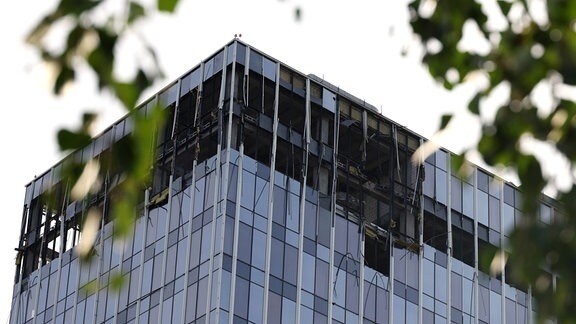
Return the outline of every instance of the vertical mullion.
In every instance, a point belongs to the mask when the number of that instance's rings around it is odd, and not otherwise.
[[[139,286],[138,289],[138,295],[139,297],[136,301],[136,312],[135,323],[139,323],[140,311],[142,292],[144,268],[145,252],[147,237],[147,222],[149,211],[148,206],[150,198],[150,189],[146,189],[144,197],[144,215],[141,217],[145,217],[146,220],[143,226],[142,247],[140,261],[140,277],[138,281]]]
[[[474,323],[478,323],[479,319],[479,312],[478,308],[479,304],[479,279],[478,273],[479,269],[478,256],[478,235],[477,198],[477,190],[478,186],[477,181],[477,168],[474,168],[472,173],[473,177],[473,208],[474,230],[473,236],[474,238],[474,274],[473,278],[474,292]]]
[[[240,152],[239,154],[237,186],[235,211],[234,214],[234,234],[231,276],[230,295],[229,324],[233,324],[234,312],[235,290],[236,284],[237,262],[238,249],[239,235],[240,213],[241,197],[242,190],[241,189],[243,184],[242,180],[243,170],[244,146],[243,140],[239,148]]]
[[[163,287],[166,285],[165,278],[167,269],[168,240],[168,236],[170,224],[171,213],[171,209],[173,196],[172,191],[173,187],[173,175],[171,172],[169,178],[168,192],[168,196],[166,222],[164,234],[163,252],[162,263],[162,269],[160,281],[160,300],[159,309],[158,313],[160,318],[162,318],[163,307],[164,301],[164,291]]]
[[[505,314],[505,305],[506,299],[505,295],[506,287],[506,281],[505,264],[506,264],[505,260],[504,241],[503,221],[504,215],[504,181],[499,181],[498,185],[499,187],[499,207],[500,221],[498,225],[500,233],[500,241],[499,252],[496,253],[501,253],[501,257],[503,262],[501,262],[501,301],[502,307],[501,322],[504,323],[506,319]]]
[[[224,51],[224,56],[221,82],[218,105],[218,139],[215,163],[215,183],[213,203],[212,225],[210,242],[210,247],[208,280],[208,284],[206,310],[206,322],[210,324],[210,311],[212,307],[212,290],[214,259],[216,236],[216,223],[218,215],[219,214],[225,217],[225,204],[219,211],[218,202],[220,198],[220,178],[224,172],[221,164],[222,138],[222,105],[225,92],[226,74],[226,61],[227,51],[225,46]],[[218,282],[216,300],[219,305],[220,292],[219,294],[220,287],[221,273],[219,273],[217,278]],[[218,323],[218,310],[216,310],[215,319],[215,323]],[[223,232],[224,227],[220,228]],[[222,261],[220,257],[220,266]]]
[[[447,298],[446,309],[447,323],[451,323],[451,289],[452,285],[451,280],[453,249],[452,224],[452,202],[451,195],[452,197],[451,179],[452,175],[451,168],[451,160],[450,155],[451,154],[447,153],[447,196],[447,239],[447,259],[446,290]]]
[[[328,294],[328,322],[333,322],[333,294],[335,286],[334,279],[334,274],[333,270],[334,266],[335,242],[335,227],[336,207],[336,195],[338,164],[337,166],[338,149],[339,119],[339,102],[336,100],[335,105],[333,123],[334,132],[333,133],[333,142],[332,171],[331,201],[331,225],[330,242],[329,265],[329,284],[331,289]]]
[[[273,219],[274,197],[275,175],[275,167],[277,143],[278,116],[279,96],[279,86],[280,64],[277,62],[276,69],[276,79],[275,92],[274,113],[272,143],[270,170],[269,200],[268,213],[268,222],[267,233],[266,254],[264,286],[263,319],[263,323],[267,321],[268,310],[270,271],[271,246],[272,240],[272,225]]]
[[[424,247],[424,241],[423,237],[424,227],[424,190],[421,190],[420,195],[419,221],[419,247],[418,260],[418,297],[418,323],[421,324],[423,323],[423,317],[422,313],[423,305],[423,269]],[[419,168],[423,168],[425,162],[423,158],[419,163]],[[424,144],[423,139],[420,139],[420,148]],[[422,187],[424,182],[421,182]]]
[[[192,246],[192,221],[194,214],[194,204],[196,192],[196,174],[197,160],[195,158],[192,165],[192,176],[190,188],[190,200],[188,218],[188,225],[187,238],[188,236],[186,259],[185,263],[184,284],[184,295],[182,303],[182,318],[185,322],[186,316],[186,308],[188,296],[188,286],[190,267],[190,258],[191,250],[199,247]],[[196,106],[195,109],[199,109]]]
[[[223,60],[221,86],[218,108],[218,128],[220,152],[221,152],[223,143],[224,145],[225,155],[223,167],[219,164],[222,169],[221,178],[222,176],[222,188],[220,194],[217,198],[217,201],[220,200],[220,237],[218,238],[214,237],[212,242],[219,242],[219,247],[215,247],[220,251],[220,257],[216,266],[217,272],[216,299],[216,312],[214,322],[219,323],[222,287],[222,270],[225,233],[227,198],[229,177],[230,161],[229,140],[230,132],[227,132],[227,137],[225,140],[222,135],[224,128],[223,114],[224,108],[224,101],[226,89],[227,67],[227,60],[228,46],[225,46],[223,52]],[[214,258],[216,251],[212,251],[212,255],[211,258]],[[229,119],[231,119],[231,114],[228,115]],[[215,221],[217,221],[218,216],[217,214]],[[227,130],[229,125],[227,121]],[[226,140],[226,144],[222,142]],[[212,229],[215,231],[216,227]]]
[[[302,275],[304,270],[303,267],[304,221],[305,216],[306,192],[308,162],[309,142],[310,144],[309,132],[310,92],[310,81],[307,77],[306,82],[306,105],[305,138],[304,161],[302,168],[302,176],[300,192],[299,213],[300,219],[299,226],[298,261],[297,289],[296,306],[296,323],[300,322],[301,313]]]

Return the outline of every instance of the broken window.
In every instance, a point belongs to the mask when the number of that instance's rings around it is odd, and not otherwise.
[[[367,266],[386,276],[389,276],[390,268],[390,243],[388,234],[381,234],[378,230],[371,227],[366,227],[364,239],[365,240],[364,259]]]

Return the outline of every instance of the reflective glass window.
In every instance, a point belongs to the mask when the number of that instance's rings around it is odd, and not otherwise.
[[[328,275],[329,266],[326,262],[316,259],[316,270],[315,291],[316,295],[325,299],[329,298],[328,297],[329,283],[328,284],[329,273]]]
[[[486,288],[482,286],[479,286],[479,292],[478,296],[479,300],[478,302],[479,306],[479,319],[485,322],[490,322],[490,291]]]
[[[299,229],[299,197],[296,195],[291,193],[287,195],[286,209],[287,207],[286,227],[298,233]]]
[[[415,304],[411,302],[406,301],[406,312],[405,323],[417,323],[418,321],[418,306]]]
[[[337,216],[335,218],[335,237],[340,238],[346,237],[347,235],[347,220],[341,217]],[[346,240],[341,239],[337,239],[336,241],[335,239],[335,251],[340,252],[338,253],[344,254],[347,252],[346,245]]]
[[[269,292],[268,309],[268,323],[281,323],[282,305],[282,297],[272,292]]]
[[[375,321],[376,313],[376,286],[370,284],[367,280],[364,283],[364,316],[371,321]]]
[[[463,200],[462,209],[463,214],[471,218],[473,217],[474,213],[474,206],[473,197],[474,195],[473,190],[474,190],[472,185],[466,183],[462,183],[463,196]]]
[[[447,277],[446,270],[445,268],[441,266],[436,264],[435,267],[435,297],[439,300],[443,302],[446,302],[447,295],[446,292],[447,285],[446,281]]]
[[[435,279],[434,272],[434,263],[431,261],[427,259],[423,259],[423,264],[422,262],[423,270],[423,281],[424,287],[423,291],[430,296],[434,296],[434,284],[435,282],[434,277]]]
[[[304,236],[312,240],[316,240],[316,212],[317,206],[307,201],[306,202],[305,210],[304,229]]]
[[[208,288],[208,277],[205,277],[199,281],[198,286],[198,294],[201,298],[197,298],[197,317],[199,317],[203,316],[206,312],[206,301],[207,303],[206,297],[202,298],[204,295]],[[238,281],[240,280],[237,280],[237,284],[236,288],[238,289]],[[237,296],[241,296],[237,292]]]
[[[160,104],[164,107],[166,107],[170,105],[176,101],[178,94],[179,89],[178,88],[178,83],[176,82],[160,93]]]
[[[438,150],[435,155],[436,159],[436,167],[437,167],[445,171],[447,171],[448,164],[448,160],[449,154],[446,152],[442,150]]]
[[[447,204],[447,173],[444,171],[438,168],[436,168],[436,199],[441,203],[445,205]]]
[[[322,102],[322,106],[327,109],[333,113],[335,113],[335,111],[336,95],[330,91],[325,88],[323,88]]]
[[[489,178],[488,174],[487,174],[481,170],[477,169],[477,185],[479,189],[487,193],[489,190]]]
[[[270,273],[278,278],[282,278],[283,272],[284,250],[284,244],[280,241],[274,238],[273,237],[271,245],[270,268]]]
[[[273,81],[277,80],[276,79],[276,63],[267,58],[263,57],[263,75],[267,78]]]
[[[510,204],[508,205],[514,206],[514,200],[515,192],[515,188],[510,185],[511,184],[504,184],[504,199],[505,203]]]
[[[285,245],[284,258],[284,280],[294,285],[296,284],[296,282],[298,271],[298,258],[297,260],[298,253],[297,249],[289,245]]]
[[[458,274],[457,274],[453,272],[451,274],[451,299],[452,307],[453,307],[460,310],[462,309],[462,277]]]
[[[435,185],[434,176],[435,170],[434,166],[428,163],[425,163],[424,166],[425,168],[425,172],[426,176],[423,183],[423,191],[426,196],[433,198],[435,197],[434,193]]]
[[[255,188],[254,190],[255,175],[245,170],[244,169],[242,176],[242,184],[241,201],[241,205],[249,210],[253,209],[254,200],[254,196]]]
[[[352,222],[348,222],[348,250],[347,252],[351,254],[351,255],[355,261],[359,261],[360,259],[360,253],[359,244],[360,240],[359,235],[360,237],[360,232],[358,228],[358,225]],[[357,264],[359,263],[354,263]]]
[[[346,273],[347,278],[346,279],[346,309],[356,313],[358,312],[359,292],[359,284],[358,277],[355,275],[350,273]]]
[[[251,257],[252,235],[252,228],[244,223],[239,223],[238,244],[238,259],[246,263],[250,264]]]
[[[489,212],[490,228],[491,228],[499,232],[500,232],[500,200],[490,195],[489,200]]]
[[[295,302],[292,301],[286,298],[282,298],[282,319],[281,323],[294,324],[296,323],[295,312],[296,306]]]
[[[504,212],[503,218],[502,221],[502,231],[503,231],[505,235],[509,235],[514,228],[514,208],[508,204],[504,204],[503,212]]]
[[[303,253],[303,259],[302,257],[303,265],[302,269],[306,269],[307,270],[302,272],[302,288],[310,292],[314,292],[315,286],[314,281],[315,283],[315,258],[307,253]]]
[[[482,191],[483,190],[478,190],[477,193],[477,216],[478,222],[484,225],[488,226],[488,218],[489,220],[488,213],[489,206],[488,199],[488,194]]]
[[[451,179],[451,207],[455,210],[459,212],[462,212],[462,182],[456,177],[452,176]]]
[[[236,282],[234,304],[234,314],[243,318],[248,318],[248,312],[249,292],[249,285],[250,285],[248,281],[237,276]]]
[[[249,320],[255,323],[259,323],[262,322],[262,316],[263,292],[263,288],[254,284],[250,284],[249,305]]]
[[[261,54],[260,54],[255,51],[251,50],[250,53],[250,69],[256,72],[261,73],[262,73],[263,58]]]
[[[202,229],[201,251],[201,255],[200,261],[202,262],[208,259],[209,257],[210,252],[211,234],[212,223],[205,225]]]
[[[418,271],[419,267],[418,266],[418,255],[415,253],[405,250],[406,256],[407,279],[406,282],[409,286],[414,288],[417,289],[418,287]]]
[[[187,291],[186,308],[186,322],[188,323],[192,321],[196,318],[196,310],[197,288],[197,284],[193,284],[188,287]]]
[[[285,224],[286,199],[287,191],[277,186],[274,186],[274,203],[273,218],[276,223],[283,225]]]
[[[185,76],[184,77],[181,82],[181,92],[182,94],[186,93],[195,88],[198,87],[200,80],[200,68],[196,68],[196,69]]]
[[[501,296],[493,291],[490,291],[490,323],[496,323],[501,322],[502,310],[502,301]],[[507,323],[515,323],[515,321],[507,321]]]
[[[264,271],[265,266],[266,240],[266,235],[260,231],[254,229],[252,239],[253,239],[252,244],[252,260],[251,265]]]

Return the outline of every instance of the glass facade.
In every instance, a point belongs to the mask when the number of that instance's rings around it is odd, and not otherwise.
[[[136,113],[145,113],[158,102],[167,109],[168,121],[157,137],[158,155],[152,181],[137,212],[133,235],[123,241],[113,238],[114,224],[106,215],[114,187],[123,178],[112,171],[105,188],[81,201],[69,201],[58,173],[65,160],[27,186],[10,323],[517,323],[530,323],[534,317],[530,291],[522,291],[506,275],[508,267],[495,277],[487,274],[478,262],[483,251],[504,245],[512,228],[520,221],[520,194],[513,186],[478,168],[466,180],[451,174],[449,153],[440,149],[420,165],[412,164],[411,155],[424,139],[378,114],[374,108],[317,77],[303,75],[236,39],[142,105]],[[129,115],[106,130],[88,146],[68,158],[107,160],[110,150],[132,131]],[[80,262],[73,249],[81,238],[80,221],[95,207],[105,214],[89,262]],[[551,222],[555,212],[551,201],[541,202],[541,222]],[[46,199],[49,189],[57,199]]]

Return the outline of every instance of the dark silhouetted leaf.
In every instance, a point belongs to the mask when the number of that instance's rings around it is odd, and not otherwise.
[[[61,0],[58,6],[58,11],[77,16],[81,15],[83,13],[92,9],[102,2],[98,0]]]
[[[55,81],[53,91],[56,94],[60,94],[64,86],[69,82],[73,81],[75,76],[75,71],[66,66],[63,66],[60,71]]]
[[[140,18],[144,17],[146,14],[146,12],[143,6],[138,3],[131,1],[130,4],[129,9],[128,24],[131,24]]]
[[[136,83],[125,83],[117,82],[113,84],[114,90],[118,99],[122,102],[125,107],[130,108],[134,108],[139,97],[139,94]]]
[[[93,122],[96,120],[97,116],[95,113],[89,112],[85,112],[82,116],[82,128],[85,132],[89,132],[88,131]]]
[[[84,28],[80,25],[76,25],[68,35],[67,43],[66,48],[66,52],[73,51],[75,51],[85,34],[86,30],[85,28]]]
[[[175,9],[178,3],[178,0],[158,0],[158,1],[157,5],[159,10],[163,12],[173,12]]]
[[[468,109],[472,114],[479,115],[479,105],[481,97],[480,93],[474,96],[474,97],[470,102],[468,106]]]
[[[60,148],[60,150],[64,151],[77,149],[85,146],[90,143],[91,139],[90,135],[83,133],[77,133],[66,129],[62,129],[58,131],[57,137]]]
[[[441,118],[440,129],[442,129],[446,128],[446,127],[451,120],[452,120],[453,116],[452,114],[444,114],[446,115],[442,115]]]

